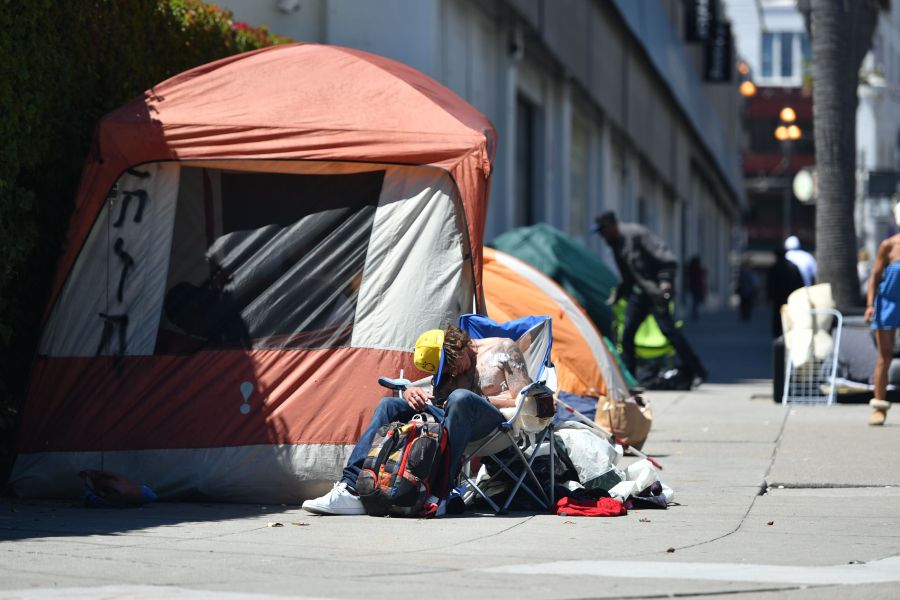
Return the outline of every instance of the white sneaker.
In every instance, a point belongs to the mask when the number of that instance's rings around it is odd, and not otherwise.
[[[352,493],[344,482],[337,482],[333,487],[331,491],[321,497],[304,501],[301,508],[313,513],[325,515],[361,515],[366,513],[361,501],[358,496]]]

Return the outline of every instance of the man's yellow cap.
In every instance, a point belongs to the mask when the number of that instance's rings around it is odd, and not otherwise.
[[[415,344],[414,357],[414,362],[417,368],[421,370],[435,375],[434,382],[435,386],[440,378],[444,362],[443,344],[445,335],[444,330],[438,329],[427,331],[419,336]]]

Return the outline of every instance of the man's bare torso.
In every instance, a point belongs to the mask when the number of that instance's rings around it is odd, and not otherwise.
[[[888,265],[896,262],[900,262],[900,234],[896,234],[883,242],[889,245],[889,248],[886,261]]]
[[[467,389],[488,398],[491,403],[499,407],[514,405],[515,398],[519,391],[531,382],[522,352],[516,342],[506,338],[484,338],[470,341],[476,354],[473,367],[459,375],[442,380],[441,387],[446,394],[455,389]]]
[[[514,351],[518,349],[515,343],[508,339],[500,338],[486,338],[473,340],[477,352],[476,367],[478,375],[478,382],[484,396],[494,396],[509,390],[507,374],[512,371],[527,372],[527,368],[520,352]]]

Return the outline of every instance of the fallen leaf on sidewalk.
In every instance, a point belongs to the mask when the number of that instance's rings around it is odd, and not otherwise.
[[[652,521],[648,518],[641,518],[640,517],[639,522],[646,523],[648,523]]]
[[[675,548],[673,547],[669,547],[666,552],[669,553],[673,553],[675,552]]]
[[[767,525],[770,526],[774,525],[774,521],[771,521],[767,522]]]
[[[267,525],[267,527],[271,528],[276,527],[283,527],[283,524],[278,522],[269,522]]]
[[[573,521],[567,520],[562,523],[564,524],[575,524],[575,522]]]

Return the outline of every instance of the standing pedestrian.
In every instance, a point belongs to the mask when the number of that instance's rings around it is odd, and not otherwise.
[[[900,234],[896,234],[885,240],[880,244],[869,280],[865,318],[874,330],[878,355],[873,375],[874,385],[874,398],[869,402],[873,410],[868,422],[869,426],[879,426],[884,424],[890,405],[886,392],[889,367],[893,358],[895,331],[900,325]],[[895,206],[895,219],[900,211]]]
[[[740,317],[742,321],[747,322],[751,320],[758,284],[758,278],[749,261],[746,257],[742,260],[738,275],[737,290],[740,302]]]
[[[781,306],[785,304],[790,293],[799,288],[804,286],[804,281],[797,266],[787,259],[783,250],[775,249],[775,263],[768,269],[767,279],[767,297],[772,307],[772,318],[771,325],[773,338],[778,338],[783,334],[780,312]]]
[[[695,255],[689,260],[686,272],[687,288],[691,296],[691,319],[695,321],[699,319],[699,307],[704,303],[707,290],[707,274],[706,270],[703,266],[699,255]]]
[[[670,313],[670,303],[674,295],[673,281],[677,266],[675,255],[661,240],[642,225],[630,223],[619,224],[613,211],[608,211],[597,216],[593,230],[601,235],[610,247],[623,280],[610,299],[610,304],[615,304],[620,298],[628,298],[622,338],[623,360],[630,371],[635,372],[636,363],[634,338],[639,326],[650,313],[654,316],[660,329],[675,349],[682,367],[694,385],[698,385],[708,378],[708,373],[682,334],[676,327]]]
[[[799,238],[793,235],[787,238],[784,243],[785,255],[787,259],[796,265],[800,272],[805,286],[810,286],[814,284],[817,272],[817,263],[813,255],[801,248]]]

